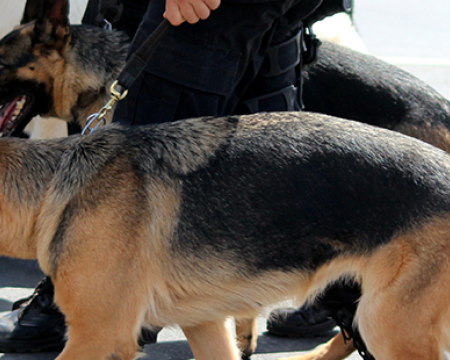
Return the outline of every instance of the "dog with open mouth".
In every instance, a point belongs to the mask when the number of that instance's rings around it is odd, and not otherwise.
[[[44,113],[47,111],[48,107],[42,95],[43,92],[38,90],[34,91],[29,91],[37,85],[29,83],[30,87],[24,89],[22,93],[19,89],[17,96],[3,98],[0,104],[0,136],[21,136],[24,129],[35,114]],[[0,71],[1,71],[4,66],[0,64]]]
[[[80,26],[69,25],[67,1],[63,16],[55,16],[56,21],[49,27],[50,10],[37,18],[39,2],[29,1],[26,5],[22,26],[14,30],[0,40],[0,131],[3,136],[18,136],[34,115],[51,116],[70,122],[77,122],[83,127],[89,115],[98,111],[108,100],[109,88],[124,65],[128,46],[128,38],[120,32]]]
[[[14,128],[18,129],[19,127],[17,124],[15,127],[15,123],[20,122],[20,117],[26,116],[27,109],[30,105],[26,96],[20,96],[15,99],[2,105],[0,109],[0,118],[1,122],[0,127],[0,134],[7,136],[14,136]]]
[[[25,129],[23,133],[17,131],[13,132],[20,135],[20,136],[38,138],[59,137],[67,135],[67,124],[59,119],[46,117],[44,121],[41,117],[36,117]],[[0,38],[2,38],[10,32],[11,30],[19,25],[23,16],[24,10],[26,4],[26,0],[2,0],[0,3]],[[80,24],[87,4],[87,0],[70,0],[70,20],[72,24]],[[8,136],[12,131],[8,131],[4,136]]]

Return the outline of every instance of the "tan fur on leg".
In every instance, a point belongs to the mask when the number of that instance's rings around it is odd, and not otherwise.
[[[58,267],[53,279],[55,286],[55,301],[66,316],[69,340],[58,360],[78,359],[91,360],[110,359],[131,360],[136,358],[137,338],[148,305],[147,290],[144,277],[148,277],[144,270],[146,261],[141,258],[146,251],[135,251],[134,245],[140,242],[139,238],[122,238],[115,236],[120,232],[113,226],[120,226],[117,214],[107,214],[107,207],[98,206],[97,216],[86,216],[85,221],[79,223],[78,231],[73,231],[66,238],[67,244],[70,244],[70,251],[61,251],[60,258],[65,260]],[[116,219],[112,226],[92,226],[89,221],[105,224],[101,220],[103,216]],[[98,254],[94,263],[90,258],[91,254]],[[99,241],[89,242],[90,238],[95,238]],[[109,241],[116,244],[114,248]]]
[[[278,359],[279,360],[340,360],[345,358],[355,351],[355,348],[352,340],[348,341],[345,341],[342,333],[340,333],[326,343],[319,346],[309,353],[305,355],[291,357]]]
[[[235,339],[233,337],[226,321],[221,322],[208,323],[192,327],[185,327],[182,329],[188,341],[196,360],[239,360],[240,358],[239,352],[237,348]]]
[[[242,318],[240,319],[236,319],[236,330],[237,342],[238,346],[242,353],[244,357],[249,357],[255,352],[257,344],[258,333],[257,324],[257,318]]]
[[[109,359],[114,360],[131,360],[137,357],[137,333],[140,328],[142,312],[145,307],[139,304],[139,300],[131,290],[126,287],[117,274],[109,272],[115,281],[107,281],[108,273],[100,281],[98,286],[88,281],[86,277],[65,276],[60,273],[55,283],[55,299],[66,316],[69,340],[58,360],[80,359],[89,360]]]
[[[448,284],[450,280],[448,258],[450,244],[447,240],[450,229],[447,218],[432,220],[427,224],[415,230],[401,235],[374,255],[363,272],[362,295],[356,317],[361,334],[366,343],[368,349],[377,360],[419,360],[424,359],[445,360],[444,347],[445,330],[449,316],[448,302],[450,291],[444,284]]]

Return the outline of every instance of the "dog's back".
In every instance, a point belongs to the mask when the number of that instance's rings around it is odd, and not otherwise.
[[[197,246],[206,246],[220,254],[224,247],[237,253],[245,253],[246,268],[257,270],[284,270],[295,269],[314,270],[336,256],[370,252],[391,240],[394,235],[411,229],[427,219],[450,210],[450,164],[448,155],[429,145],[392,132],[315,114],[267,114],[251,116],[193,120],[140,128],[124,129],[116,126],[83,139],[60,166],[79,170],[59,173],[66,177],[58,184],[60,191],[69,197],[87,186],[95,186],[95,177],[103,175],[99,169],[116,164],[127,164],[123,171],[130,171],[144,183],[157,178],[169,184],[179,193],[179,206],[176,230],[171,241],[178,245],[173,248],[185,253],[194,253]],[[279,254],[255,254],[254,258],[248,257],[251,249],[265,248],[276,242]],[[83,152],[83,158],[73,155]]]

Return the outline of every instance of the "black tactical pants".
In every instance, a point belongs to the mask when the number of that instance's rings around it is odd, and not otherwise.
[[[261,111],[299,110],[298,88],[300,40],[297,36],[302,26],[301,20],[308,15],[320,4],[321,0],[262,0],[250,2],[243,1],[235,2],[224,0],[219,8],[206,20],[193,25],[185,23],[177,27],[170,28],[158,46],[155,55],[148,64],[144,72],[133,85],[126,99],[118,105],[113,121],[136,125],[171,121],[185,118],[201,116],[214,116]],[[164,0],[152,0],[135,35],[130,50],[132,54],[161,22],[165,4]],[[247,101],[258,97],[258,101]]]

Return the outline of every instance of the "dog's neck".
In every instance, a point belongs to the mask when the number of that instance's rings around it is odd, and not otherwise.
[[[53,116],[69,122],[77,122],[84,128],[87,117],[101,109],[109,99],[109,88],[118,77],[126,61],[128,42],[127,38],[122,32],[79,26],[71,26],[71,40],[68,51],[64,53],[61,64],[61,69],[54,71],[52,89],[53,107],[46,116]],[[108,123],[111,119],[113,113],[109,113],[106,118]]]
[[[87,29],[86,27],[71,26],[73,48],[71,53],[78,58],[82,54],[84,61],[80,64],[79,59],[75,62],[87,76],[83,82],[86,86],[84,90],[79,91],[78,97],[73,112],[79,124],[84,127],[87,119],[91,114],[96,113],[105,105],[110,98],[110,94],[109,90],[112,84],[118,77],[120,72],[125,64],[128,51],[129,42],[127,37],[123,32],[94,28]],[[109,112],[106,117],[106,121],[110,122],[112,118],[112,112]],[[96,85],[90,84],[91,78],[96,78],[98,82]]]
[[[86,126],[87,120],[92,114],[98,113],[101,108],[106,104],[109,99],[109,95],[104,86],[102,88],[95,90],[88,90],[83,93],[79,95],[77,103],[72,109],[72,121],[77,123],[83,128]],[[113,111],[111,111],[106,114],[105,119],[107,124],[112,121]]]

